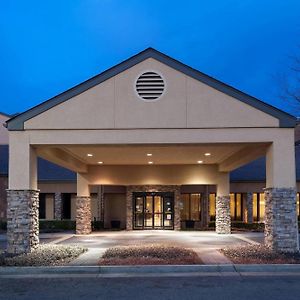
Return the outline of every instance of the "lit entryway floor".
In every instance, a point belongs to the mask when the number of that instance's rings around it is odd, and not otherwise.
[[[90,248],[106,248],[116,246],[142,244],[164,243],[165,244],[183,246],[189,248],[202,248],[219,249],[229,245],[240,244],[244,244],[251,241],[256,242],[263,242],[263,233],[234,233],[230,235],[219,235],[212,231],[182,231],[151,230],[147,231],[108,231],[93,233],[89,235],[73,235],[57,244],[75,244],[84,246]]]
[[[151,230],[149,231],[120,231],[100,232],[85,236],[73,236],[60,241],[56,244],[81,245],[87,247],[89,251],[71,264],[76,265],[91,265],[96,264],[103,252],[108,248],[115,246],[121,246],[141,244],[145,245],[161,243],[163,244],[181,246],[192,249],[196,252],[205,264],[230,264],[231,262],[217,250],[227,246],[238,244],[244,244],[262,242],[263,240],[263,233],[234,233],[230,235],[219,235],[212,231],[167,231]]]

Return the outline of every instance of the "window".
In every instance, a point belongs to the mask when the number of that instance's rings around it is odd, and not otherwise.
[[[259,213],[258,200],[257,193],[254,193],[253,196],[253,221],[258,222],[259,220]]]
[[[46,194],[42,193],[40,193],[39,196],[39,219],[46,219]]]
[[[215,193],[211,193],[210,195],[209,193],[209,209],[210,221],[215,221],[216,211],[216,195]]]
[[[230,196],[230,211],[231,219],[234,221],[243,221],[243,207],[242,194],[240,193],[231,193]]]
[[[181,216],[181,220],[187,220],[200,221],[201,219],[201,194],[182,194],[182,203]]]
[[[265,211],[265,206],[264,193],[254,193],[253,196],[253,221],[258,222],[262,222],[264,221]]]
[[[62,219],[71,219],[71,194],[67,193],[63,193],[65,194],[62,194]]]

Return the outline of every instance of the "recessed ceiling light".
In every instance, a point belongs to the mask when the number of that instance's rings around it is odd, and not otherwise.
[[[210,156],[212,154],[210,153],[205,153],[205,156]]]
[[[200,160],[196,162],[199,164],[202,164],[203,162],[204,161]]]
[[[153,164],[153,162],[151,161],[149,161],[148,164]]]
[[[98,161],[98,164],[103,164],[103,161]]]
[[[88,157],[92,157],[94,155],[90,153],[87,154]]]
[[[147,157],[148,155],[149,157],[152,156],[152,153],[147,153]]]

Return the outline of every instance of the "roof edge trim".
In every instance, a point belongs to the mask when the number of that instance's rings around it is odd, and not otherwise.
[[[141,52],[95,76],[36,106],[24,112],[13,117],[6,121],[8,130],[24,130],[24,122],[64,102],[73,97],[78,95],[95,86],[149,58],[155,59],[164,64],[217,90],[241,101],[257,109],[278,119],[280,127],[287,127],[291,128],[296,126],[297,119],[293,116],[277,108],[247,94],[216,79],[205,74],[182,63],[152,48],[147,48]]]

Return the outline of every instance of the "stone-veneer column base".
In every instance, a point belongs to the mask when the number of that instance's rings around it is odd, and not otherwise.
[[[133,228],[133,192],[173,192],[174,194],[174,230],[179,230],[181,229],[180,220],[180,186],[174,185],[140,185],[136,186],[127,186],[126,203],[126,208],[127,212],[126,219],[126,230],[132,230]]]
[[[76,234],[90,234],[92,230],[91,225],[91,198],[87,196],[77,196],[76,201]]]
[[[231,227],[230,206],[230,197],[229,195],[227,196],[217,196],[216,201],[216,233],[221,234],[230,234],[231,232]]]
[[[282,252],[299,252],[298,226],[296,208],[296,190],[293,188],[267,188],[264,190],[265,200],[265,243],[271,250]]]
[[[29,253],[39,245],[39,191],[35,190],[7,190],[7,253],[14,254]]]

